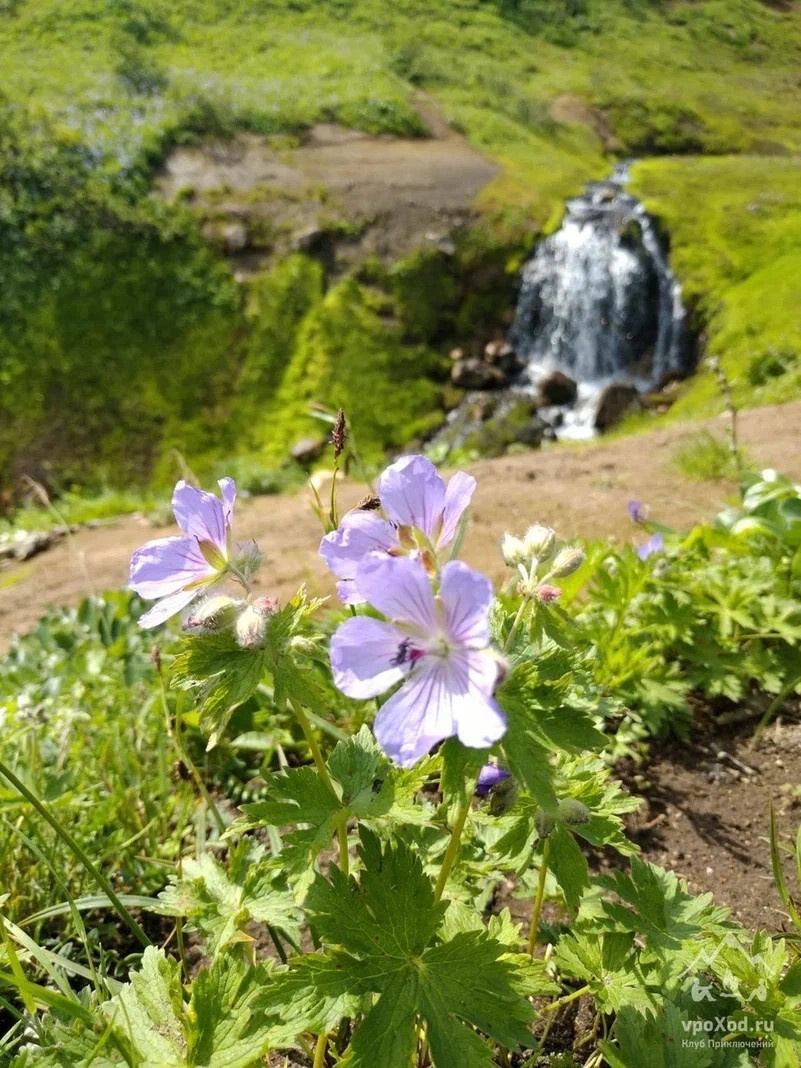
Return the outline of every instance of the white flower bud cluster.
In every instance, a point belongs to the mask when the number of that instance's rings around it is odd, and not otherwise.
[[[502,552],[507,565],[517,569],[522,577],[518,588],[524,597],[535,599],[544,604],[552,603],[561,595],[561,588],[552,584],[551,579],[565,578],[579,569],[585,558],[584,550],[576,546],[558,545],[555,530],[540,524],[535,524],[521,537],[506,533],[502,541]]]
[[[239,646],[245,649],[258,649],[264,646],[270,618],[279,607],[274,599],[262,596],[251,601],[233,598],[227,595],[216,595],[203,600],[183,621],[182,630],[188,635],[206,636],[232,631]]]

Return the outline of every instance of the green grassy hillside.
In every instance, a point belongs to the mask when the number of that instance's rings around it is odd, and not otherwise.
[[[623,156],[650,157],[635,169],[636,188],[663,220],[699,328],[738,380],[741,400],[777,399],[800,387],[798,154],[801,149],[801,11],[797,5],[743,0],[662,3],[643,0],[354,0],[178,0],[0,0],[0,490],[8,499],[24,471],[56,486],[143,483],[171,478],[176,448],[203,474],[239,454],[274,465],[309,428],[307,403],[349,404],[368,458],[402,445],[440,420],[447,347],[491,332],[512,296],[514,271],[535,236],[558,225],[564,198]],[[458,238],[454,256],[355,265],[351,277],[326,278],[315,258],[270,259],[261,273],[242,283],[201,235],[201,221],[182,203],[168,204],[151,194],[155,170],[172,146],[247,130],[290,143],[314,122],[336,122],[374,133],[425,137],[415,95],[422,91],[439,103],[450,124],[503,168],[478,199],[479,218]],[[715,399],[702,377],[676,408],[681,413],[704,411]]]

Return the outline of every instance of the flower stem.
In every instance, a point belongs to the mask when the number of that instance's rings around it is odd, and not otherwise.
[[[325,1058],[327,1043],[327,1035],[323,1033],[318,1036],[318,1037],[315,1049],[313,1068],[324,1068]]]
[[[561,998],[542,1007],[541,1012],[555,1012],[577,999],[590,992],[590,986],[588,984],[580,988]]]
[[[548,867],[548,863],[550,843],[549,839],[545,837],[543,847],[537,889],[533,907],[531,922],[527,946],[527,951],[533,958],[544,897],[545,886]]]
[[[530,602],[531,598],[525,595],[521,602],[511,628],[504,645],[504,652],[508,652],[511,647],[523,620],[524,614]]]
[[[75,840],[51,813],[43,802],[0,760],[0,772],[50,826],[83,866],[104,895],[108,897],[122,919],[144,948],[151,946],[151,941],[117,896],[110,884]]]
[[[184,746],[180,734],[181,728],[179,706],[176,707],[175,723],[174,727],[171,719],[164,678],[160,664],[156,667],[160,683],[162,707],[167,731],[180,760],[188,770],[216,825],[221,835],[226,829],[226,825],[203,780],[197,767]]]
[[[448,878],[453,867],[460,847],[461,838],[470,808],[470,801],[473,791],[465,792],[460,801],[447,849],[444,857],[435,888],[435,901],[439,902],[444,891]]]
[[[302,706],[294,699],[288,698],[289,703],[302,729],[318,772],[322,780],[336,797],[336,793],[322,754],[314,734],[312,726]],[[341,820],[337,830],[340,858],[340,868],[344,875],[348,873],[349,867],[347,825]]]

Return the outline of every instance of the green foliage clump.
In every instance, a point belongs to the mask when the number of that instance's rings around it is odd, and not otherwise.
[[[774,403],[796,396],[801,380],[801,259],[797,250],[801,241],[801,166],[796,158],[745,156],[716,158],[690,158],[640,161],[633,169],[634,189],[661,220],[670,237],[672,262],[699,327],[703,326],[706,337],[705,354],[718,358],[733,387],[734,402],[739,406]],[[676,419],[716,413],[724,406],[712,373],[702,365],[671,411],[669,418]]]
[[[380,293],[363,286],[354,278],[347,278],[332,287],[304,321],[298,335],[297,345],[272,404],[265,409],[264,455],[281,455],[293,436],[319,435],[319,424],[308,414],[310,405],[324,397],[331,406],[344,408],[357,431],[360,451],[367,460],[380,459],[384,450],[404,445],[435,427],[442,416],[437,414],[438,388],[432,377],[442,373],[442,358],[426,346],[404,344],[401,327],[387,318],[392,309]]]

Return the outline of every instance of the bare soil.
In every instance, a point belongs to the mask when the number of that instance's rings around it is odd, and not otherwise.
[[[655,746],[648,765],[620,769],[630,789],[644,797],[646,805],[630,820],[629,831],[650,859],[685,876],[694,892],[708,890],[743,923],[777,930],[783,923],[781,904],[773,886],[767,837],[769,803],[773,801],[787,843],[799,821],[799,803],[792,790],[801,782],[801,717],[770,729],[752,752],[749,745],[756,719],[738,728],[720,728],[702,715],[692,740]],[[681,441],[699,430],[694,427],[662,427],[643,435],[580,445],[564,445],[474,464],[470,469],[479,480],[463,557],[499,581],[505,574],[497,543],[505,530],[518,531],[537,521],[554,525],[563,537],[605,537],[626,541],[643,537],[629,520],[625,504],[634,497],[648,504],[654,517],[681,528],[711,514],[733,496],[734,487],[728,482],[690,481],[677,470],[672,459]],[[83,530],[27,563],[0,565],[0,651],[7,647],[12,634],[28,630],[47,608],[75,604],[87,594],[124,586],[131,552],[146,540],[170,533],[170,528],[155,530],[141,517],[127,517],[109,526]],[[286,599],[305,581],[314,595],[332,594],[333,584],[316,552],[321,530],[305,492],[293,496],[253,498],[238,505],[236,534],[243,540],[255,537],[267,556],[260,578],[261,591]],[[801,402],[741,413],[741,442],[755,460],[801,480]],[[342,507],[352,506],[365,493],[365,486],[349,480],[342,488]],[[723,424],[714,420],[706,425],[723,434]]]
[[[245,133],[223,142],[174,149],[167,158],[157,186],[166,198],[188,197],[194,209],[211,220],[207,236],[225,241],[225,222],[239,229],[241,248],[227,249],[236,268],[246,274],[262,267],[269,254],[283,254],[293,249],[322,253],[325,240],[336,238],[336,264],[339,269],[373,254],[391,261],[422,247],[449,247],[450,235],[473,217],[473,200],[499,172],[499,166],[483,156],[447,124],[435,104],[420,92],[415,104],[431,135],[426,138],[399,138],[387,135],[373,136],[331,123],[312,126],[297,145]],[[344,232],[335,225],[345,223]]]

